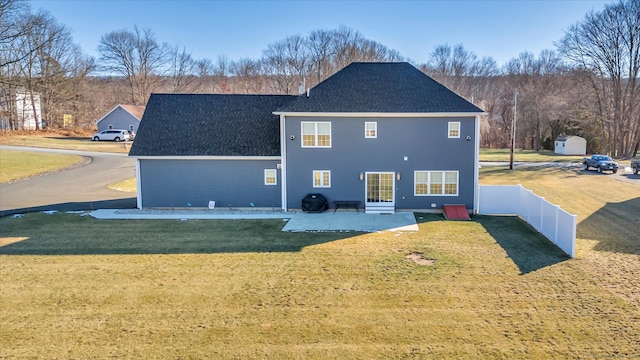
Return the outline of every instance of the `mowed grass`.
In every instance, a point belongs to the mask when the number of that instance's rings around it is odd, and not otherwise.
[[[0,136],[0,145],[4,145],[21,146],[71,150],[86,151],[105,152],[128,153],[131,147],[132,142],[91,141],[91,136],[83,137],[56,135],[13,135],[11,136]]]
[[[637,187],[602,176],[583,175],[579,172],[549,170],[504,172],[483,169],[482,183],[529,182],[560,202],[578,197],[578,204],[560,204],[579,215],[578,259],[569,259],[518,218],[477,216],[470,222],[444,221],[441,215],[417,214],[420,232],[340,233],[282,233],[282,220],[138,221],[99,220],[77,214],[27,214],[22,218],[0,218],[0,347],[5,358],[235,358],[239,359],[288,358],[485,358],[522,359],[640,357],[639,251],[636,237],[623,230],[592,232],[590,223],[607,222],[610,203],[618,215],[634,210],[639,197]],[[436,261],[433,266],[420,266],[405,257],[414,251]],[[602,186],[592,201],[582,197],[578,185]],[[633,225],[633,220],[614,224]]]
[[[640,181],[635,180],[631,183],[619,180],[613,175],[575,169],[548,168],[544,169],[518,168],[513,171],[495,168],[486,167],[481,170],[481,184],[520,184],[553,203],[557,204],[570,213],[577,215],[577,239],[576,250],[579,263],[593,273],[594,278],[599,280],[612,291],[640,308]]]
[[[134,178],[136,177],[132,178],[115,183],[108,185],[107,188],[114,190],[116,190],[126,192],[136,192],[137,187],[136,178]]]
[[[71,167],[79,164],[83,162],[84,158],[79,156],[39,153],[5,150],[0,150],[0,184],[5,183]]]
[[[530,150],[516,149],[514,153],[514,162],[577,162],[579,163],[583,161],[583,156],[565,155],[560,155],[548,150],[542,150],[538,151],[534,150]],[[480,161],[493,162],[510,162],[510,149],[488,149],[484,148],[480,150],[480,155],[479,157]]]

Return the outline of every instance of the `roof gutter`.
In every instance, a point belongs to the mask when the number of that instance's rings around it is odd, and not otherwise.
[[[307,117],[311,116],[334,117],[392,117],[396,118],[401,117],[401,118],[420,117],[473,117],[488,114],[484,112],[448,112],[412,113],[375,112],[295,112],[277,111],[272,114],[282,116],[296,116]]]
[[[243,161],[249,160],[253,161],[260,160],[267,161],[265,160],[273,161],[277,161],[281,160],[281,156],[195,156],[191,155],[183,156],[174,156],[176,155],[168,156],[154,156],[144,155],[140,156],[132,155],[128,156],[140,160],[226,160]]]

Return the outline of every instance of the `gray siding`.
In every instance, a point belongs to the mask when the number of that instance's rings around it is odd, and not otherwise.
[[[445,118],[386,118],[286,117],[285,129],[287,178],[287,208],[292,209],[299,209],[301,200],[307,193],[320,193],[326,196],[330,203],[334,200],[359,200],[365,203],[365,181],[359,181],[359,173],[374,171],[400,172],[401,180],[395,182],[395,199],[396,209],[432,209],[431,204],[436,204],[436,209],[441,209],[443,204],[463,204],[470,208],[474,207],[475,117]],[[415,170],[446,170],[459,171],[459,196],[414,196],[414,174]],[[332,148],[301,148],[301,121],[327,121],[332,123]],[[331,188],[314,188],[312,182],[312,170],[331,170]],[[365,138],[364,122],[377,121],[377,138]],[[460,138],[448,138],[448,122],[457,121],[461,123]],[[466,136],[472,137],[468,142]],[[291,140],[291,136],[295,136],[295,140]]]
[[[97,123],[99,132],[104,130],[108,130],[110,124],[114,129],[118,129],[129,130],[130,125],[134,125],[134,132],[137,133],[140,121],[125,110],[121,107],[117,107],[111,112],[105,116],[102,120]]]
[[[270,160],[172,160],[140,159],[140,174],[142,197],[142,204],[144,208],[157,207],[207,207],[210,200],[216,201],[216,207],[250,207],[252,202],[255,207],[281,207],[281,193],[280,170],[277,170],[277,185],[264,185],[264,169],[275,169],[280,161]]]

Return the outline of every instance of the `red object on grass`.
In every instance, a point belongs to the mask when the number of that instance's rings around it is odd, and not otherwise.
[[[443,213],[444,217],[448,220],[470,220],[469,214],[465,205],[443,205]]]

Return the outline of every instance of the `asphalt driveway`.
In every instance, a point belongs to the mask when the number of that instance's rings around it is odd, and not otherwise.
[[[87,165],[51,174],[36,177],[8,184],[0,184],[0,216],[28,211],[51,210],[67,211],[72,210],[90,210],[100,208],[134,208],[136,204],[136,194],[107,189],[107,185],[135,177],[135,159],[128,158],[127,154],[88,152],[68,150],[48,149],[7,146],[1,146],[0,148],[8,150],[42,152],[83,156],[91,160]]]

